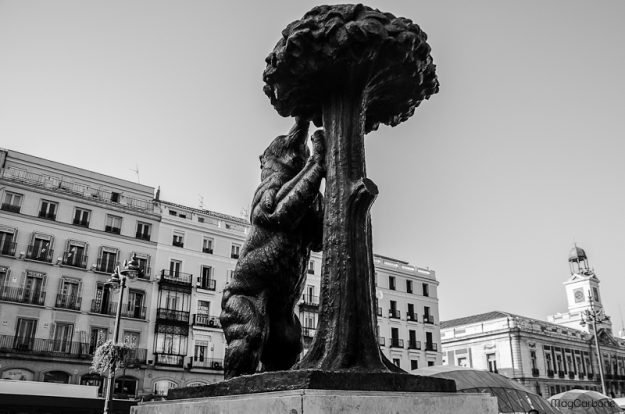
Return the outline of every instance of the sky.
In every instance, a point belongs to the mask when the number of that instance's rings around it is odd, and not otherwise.
[[[542,319],[567,307],[562,283],[570,276],[567,257],[575,242],[585,249],[601,282],[603,301],[617,331],[622,324],[625,259],[625,161],[625,47],[625,2],[613,0],[597,2],[570,0],[537,1],[459,0],[419,1],[374,0],[365,4],[413,20],[427,33],[441,86],[439,94],[424,102],[410,119],[394,128],[383,126],[365,137],[367,173],[381,191],[372,209],[374,252],[436,270],[441,320],[498,310]],[[316,5],[332,2],[285,0],[222,2],[179,0],[90,1],[78,0],[0,0],[0,146],[155,187],[161,186],[161,199],[238,216],[248,207],[260,176],[258,156],[274,137],[287,132],[293,121],[279,116],[262,91],[265,61],[286,25]]]

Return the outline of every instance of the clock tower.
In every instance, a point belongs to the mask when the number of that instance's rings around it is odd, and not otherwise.
[[[570,277],[564,283],[568,306],[568,312],[554,315],[548,318],[549,321],[568,327],[587,331],[590,329],[589,325],[582,326],[580,323],[582,319],[582,315],[586,310],[590,311],[592,306],[596,312],[603,312],[603,305],[599,287],[600,282],[593,269],[589,268],[588,259],[585,250],[575,245],[570,251],[568,260],[570,269]],[[598,323],[597,328],[606,330],[612,333],[612,327],[611,322],[608,317],[605,322]]]

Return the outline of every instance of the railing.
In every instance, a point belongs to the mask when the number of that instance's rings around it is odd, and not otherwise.
[[[176,284],[191,285],[192,281],[193,274],[174,271],[173,272],[167,269],[162,269],[161,274],[160,280],[170,282]]]
[[[206,279],[202,278],[197,284],[197,287],[201,289],[216,291],[216,280],[214,279]]]
[[[425,346],[425,350],[428,351],[437,351],[438,349],[437,343],[430,343],[426,342]]]
[[[178,241],[174,240],[173,242],[172,240],[172,246],[183,248],[184,246],[184,242],[182,241]]]
[[[113,273],[115,269],[119,264],[119,261],[105,260],[101,258],[100,257],[97,261],[97,262],[95,270],[96,272],[109,273]]]
[[[90,351],[90,344],[85,342],[75,342],[63,340],[58,340],[35,338],[27,338],[17,337],[10,335],[0,335],[0,352],[6,352],[27,353],[31,355],[40,355],[86,359],[91,357]]]
[[[18,288],[0,287],[0,300],[5,301],[16,302],[26,304],[31,304],[36,305],[43,306],[45,301],[46,292],[36,289]]]
[[[53,249],[44,248],[39,245],[28,245],[26,255],[26,259],[44,262],[51,263],[53,258]]]
[[[309,306],[319,306],[319,298],[320,297],[311,295],[303,294],[302,297],[303,304]]]
[[[196,368],[218,370],[224,370],[224,363],[223,359],[201,358],[197,357],[189,357],[189,368]]]
[[[390,339],[389,337],[390,343],[391,344],[389,344],[391,348],[404,348],[404,343],[403,339],[392,337]]]
[[[64,266],[68,266],[86,269],[87,265],[87,255],[79,253],[74,253],[70,251],[65,251],[62,258],[62,263]]]
[[[198,326],[214,328],[221,328],[220,320],[218,316],[212,316],[207,314],[198,314],[193,314],[193,325]]]
[[[56,298],[55,307],[60,308],[74,310],[80,310],[82,298],[72,295],[57,294]]]
[[[411,321],[418,322],[418,315],[416,313],[412,312],[413,313],[407,313],[407,321]]]
[[[578,378],[581,379],[583,379],[585,375],[583,372],[579,372],[578,374]]]
[[[306,338],[313,338],[316,332],[316,328],[306,327],[302,327],[301,329],[302,333],[302,336]]]
[[[236,259],[240,258],[239,257],[239,253],[231,253],[231,258]]]
[[[433,315],[429,315],[425,314],[423,316],[423,322],[426,323],[430,324],[434,324],[434,319]]]
[[[151,267],[149,266],[142,266],[144,267],[140,267],[139,271],[137,273],[137,278],[143,280],[150,280],[151,271]]]
[[[575,377],[575,373],[573,372],[569,372],[569,379],[574,379]]]
[[[1,207],[0,205],[0,210],[7,211],[15,213],[20,213],[21,206],[19,205],[14,205],[7,203],[2,203]]]
[[[564,378],[565,376],[565,375],[564,371],[558,371],[558,377],[560,378]]]
[[[138,319],[146,319],[146,307],[139,306],[127,304],[122,304],[121,315],[123,317]]]
[[[84,227],[89,227],[89,220],[81,220],[74,218],[72,222],[73,225]]]
[[[160,353],[155,353],[155,364],[160,365],[173,366],[182,367],[183,365],[185,355],[170,354]]]
[[[532,368],[532,376],[537,377],[540,375],[539,371],[540,370],[536,368]]]
[[[106,225],[104,230],[105,232],[119,235],[121,233],[121,229],[117,227],[110,226]]]
[[[128,304],[122,304],[122,307],[120,311],[120,317],[139,319],[146,319],[146,307]],[[115,315],[117,310],[117,302],[105,304],[95,300],[92,300],[91,305],[90,312],[95,313],[106,315]]]
[[[9,256],[15,256],[16,244],[16,242],[12,242],[7,240],[4,240],[0,246],[0,255]]]
[[[190,312],[167,309],[161,308],[157,308],[157,319],[171,321],[181,322],[188,323],[189,321]]]
[[[96,300],[92,300],[91,303],[90,312],[95,313],[106,315],[115,315],[116,311],[116,305],[114,304],[104,304],[100,301]]]
[[[128,353],[124,359],[123,365],[127,367],[131,365],[141,364],[145,364],[147,359],[147,349],[141,348],[132,348]]]
[[[56,220],[56,213],[53,213],[44,211],[40,211],[38,214],[38,217],[54,221]]]
[[[138,199],[125,196],[121,197],[115,193],[77,183],[64,181],[56,177],[36,173],[13,167],[0,170],[0,178],[7,180],[47,189],[57,192],[64,192],[90,200],[113,204],[120,207],[152,213],[154,210],[151,199]]]
[[[413,340],[409,340],[408,343],[408,349],[422,350],[421,349],[421,341]]]
[[[381,346],[385,346],[385,338],[383,337],[378,337],[378,344]]]
[[[211,248],[203,248],[202,251],[203,253],[212,254],[213,254],[213,249]]]
[[[553,378],[554,376],[554,371],[552,370],[547,370],[547,375],[548,377]]]
[[[400,319],[400,311],[396,309],[389,309],[389,318]]]
[[[136,239],[148,241],[150,241],[151,236],[150,235],[148,232],[147,234],[145,233],[137,232],[136,235]]]

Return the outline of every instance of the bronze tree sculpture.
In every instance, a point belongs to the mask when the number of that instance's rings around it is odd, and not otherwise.
[[[295,368],[359,372],[387,372],[394,369],[380,351],[376,337],[376,313],[374,309],[374,281],[369,210],[377,194],[377,186],[366,177],[364,145],[364,134],[376,129],[380,123],[394,126],[409,118],[421,101],[438,92],[439,86],[426,35],[410,20],[359,5],[316,6],[301,19],[288,25],[282,33],[282,37],[266,60],[267,66],[264,72],[265,92],[280,115],[310,119],[325,130],[326,179],[323,234],[323,262],[318,329],[310,350]]]
[[[261,157],[261,183],[254,194],[251,216],[252,227],[243,247],[232,278],[223,293],[221,323],[228,343],[225,359],[225,378],[254,373],[261,361],[266,371],[287,370],[294,364],[302,350],[301,327],[293,308],[302,294],[311,249],[317,251],[321,250],[322,232],[322,196],[319,192],[320,183],[324,173],[324,154],[323,131],[317,131],[312,135],[313,151],[311,156],[306,145],[309,121],[299,118],[288,135],[276,137]]]

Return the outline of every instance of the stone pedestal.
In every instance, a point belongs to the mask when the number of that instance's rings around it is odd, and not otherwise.
[[[498,414],[496,398],[486,394],[411,392],[320,390],[301,389],[261,393],[227,396],[209,397],[145,403],[132,407],[131,414],[303,414],[362,414],[366,413],[399,414]]]

